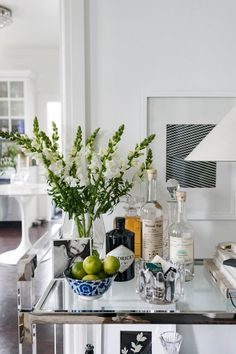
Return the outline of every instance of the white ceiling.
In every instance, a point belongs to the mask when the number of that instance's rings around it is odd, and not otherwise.
[[[6,48],[13,49],[29,48],[33,49],[38,48],[57,48],[59,44],[59,0],[0,0],[0,5],[10,8],[12,11],[13,24],[2,29],[0,29],[0,51]]]

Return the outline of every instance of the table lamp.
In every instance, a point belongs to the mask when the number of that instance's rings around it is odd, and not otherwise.
[[[236,106],[231,109],[209,134],[199,143],[185,159],[187,161],[236,161]]]

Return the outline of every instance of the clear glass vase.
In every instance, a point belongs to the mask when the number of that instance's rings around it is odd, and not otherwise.
[[[182,335],[177,332],[173,331],[166,331],[168,332],[163,332],[160,336],[160,340],[165,354],[178,354],[180,350],[180,349],[183,339]]]
[[[105,256],[104,255],[105,239],[105,235],[106,231],[105,230],[104,221],[102,216],[93,220],[89,214],[77,216],[77,215],[70,220],[67,213],[65,213],[63,217],[63,225],[62,229],[63,234],[63,238],[70,238],[74,239],[83,238],[91,238],[92,242],[92,252],[99,255],[101,257]]]

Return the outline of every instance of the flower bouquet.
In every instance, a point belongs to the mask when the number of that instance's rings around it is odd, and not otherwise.
[[[103,214],[112,212],[114,207],[119,203],[121,197],[128,194],[137,180],[142,178],[146,169],[151,167],[152,159],[152,152],[149,147],[145,158],[145,151],[153,140],[155,136],[153,133],[134,147],[134,150],[130,151],[125,159],[118,156],[118,145],[124,131],[124,125],[121,125],[110,139],[105,147],[98,147],[96,142],[99,132],[99,128],[92,133],[83,144],[83,140],[81,127],[79,125],[72,148],[65,157],[60,151],[58,142],[59,138],[57,126],[53,122],[52,127],[52,136],[47,136],[46,133],[40,130],[37,118],[35,118],[33,128],[33,138],[17,132],[13,133],[0,131],[0,137],[13,141],[20,145],[23,151],[31,153],[42,162],[46,170],[47,179],[49,187],[48,191],[56,205],[69,215],[69,219],[74,219],[78,232],[79,237],[90,237],[91,235],[93,222]]]

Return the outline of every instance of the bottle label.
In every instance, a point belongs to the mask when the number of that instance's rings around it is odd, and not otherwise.
[[[193,239],[189,239],[176,237],[170,236],[170,259],[174,262],[179,263],[183,263],[187,264],[193,262]]]
[[[146,260],[151,260],[157,255],[162,256],[163,250],[163,221],[162,217],[161,217],[154,220],[143,219],[142,222],[142,257]]]
[[[122,245],[119,246],[108,253],[107,252],[107,256],[111,255],[114,256],[118,258],[120,262],[120,267],[119,272],[122,273],[126,271],[131,265],[134,261],[135,257],[134,252],[128,248]]]

